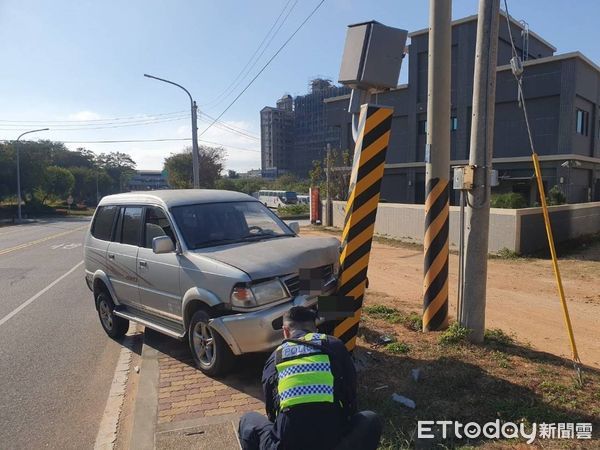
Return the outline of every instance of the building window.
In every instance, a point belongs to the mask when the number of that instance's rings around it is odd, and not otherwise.
[[[451,131],[456,131],[458,128],[458,120],[456,116],[452,116],[450,122],[451,126],[450,127]]]
[[[427,132],[427,120],[420,120],[418,123],[418,134],[421,135],[425,135]]]
[[[589,112],[580,109],[576,109],[576,132],[584,136],[588,136],[589,130]]]

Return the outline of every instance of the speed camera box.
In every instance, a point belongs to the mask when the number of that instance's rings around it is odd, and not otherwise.
[[[350,87],[367,90],[372,89],[389,89],[397,87],[408,31],[386,26],[376,21],[371,21],[348,26],[347,33],[339,77],[339,82]]]

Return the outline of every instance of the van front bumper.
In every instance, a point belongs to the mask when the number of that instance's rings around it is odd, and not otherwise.
[[[273,307],[257,311],[230,315],[215,318],[210,320],[209,325],[220,334],[228,344],[235,355],[239,355],[245,353],[270,351],[277,347],[283,341],[282,319],[285,312],[293,306],[300,306],[311,307],[316,306],[317,297],[301,295],[288,302]]]

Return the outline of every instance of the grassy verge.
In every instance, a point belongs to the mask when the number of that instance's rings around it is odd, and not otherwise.
[[[464,423],[474,421],[482,425],[496,420],[526,424],[528,431],[531,423],[573,423],[584,422],[593,424],[593,441],[579,441],[571,439],[537,440],[534,445],[546,448],[600,448],[600,370],[584,369],[584,386],[578,385],[571,361],[534,350],[498,329],[486,330],[484,344],[475,345],[468,342],[469,330],[452,324],[445,332],[421,333],[416,321],[417,313],[396,308],[392,297],[369,293],[365,301],[356,354],[363,368],[359,374],[359,396],[360,408],[376,410],[384,419],[384,433],[381,449],[422,448],[511,448],[525,444],[523,440],[494,441],[484,438],[477,440],[461,439],[452,433],[443,440],[438,429],[436,440],[417,440],[417,420],[452,420]],[[391,400],[394,392],[416,401],[416,409],[410,409]],[[411,376],[413,369],[420,369],[418,382]]]

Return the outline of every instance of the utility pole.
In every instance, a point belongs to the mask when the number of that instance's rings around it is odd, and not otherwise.
[[[451,14],[452,4],[451,0],[430,0],[429,31],[428,76],[427,130],[425,159],[426,163],[426,190],[425,213],[423,309],[423,331],[431,331],[443,329],[447,326],[448,318],[449,205],[448,192],[450,166],[451,54]]]
[[[199,186],[199,155],[197,129],[197,106],[195,101],[188,90],[179,84],[171,81],[148,74],[144,74],[145,77],[157,80],[176,86],[183,90],[189,97],[191,109],[192,131],[192,141],[193,187],[198,190]]]
[[[464,296],[460,324],[472,330],[470,339],[475,342],[483,342],[485,326],[486,289],[491,185],[491,170],[493,151],[493,142],[499,14],[500,0],[480,0],[479,4],[474,77],[472,130],[471,130],[469,163],[475,169],[473,189],[467,193],[468,198],[466,222],[464,280]]]
[[[333,211],[332,210],[331,186],[330,182],[331,170],[331,144],[327,142],[326,161],[326,188],[327,192],[326,207],[326,221],[325,225],[329,227],[333,226],[332,215]]]

